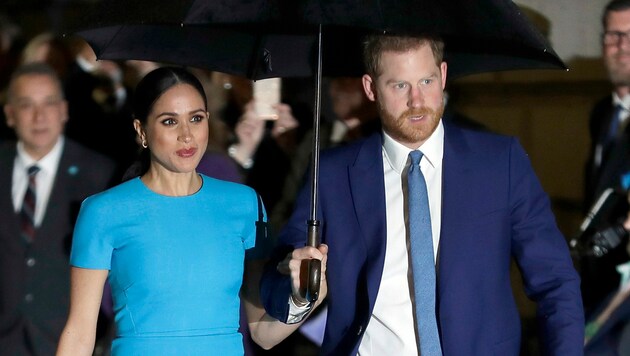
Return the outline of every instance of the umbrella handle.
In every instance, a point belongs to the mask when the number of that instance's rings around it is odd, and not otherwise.
[[[306,297],[307,301],[312,302],[317,301],[319,296],[320,282],[321,260],[314,259],[309,261],[308,270],[309,275],[308,284],[306,292]]]
[[[306,299],[310,302],[314,302],[318,300],[320,288],[321,270],[321,261],[316,259],[310,259],[308,266],[308,281],[306,292]],[[308,237],[307,242],[308,246],[318,247],[320,243],[320,225],[318,220],[308,220]]]

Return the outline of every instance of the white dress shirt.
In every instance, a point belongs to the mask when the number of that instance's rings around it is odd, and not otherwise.
[[[12,194],[13,204],[16,214],[21,210],[23,201],[28,185],[28,168],[35,164],[41,169],[36,176],[36,202],[34,222],[36,227],[39,227],[43,220],[51,192],[53,183],[55,179],[64,144],[64,139],[62,135],[53,148],[48,154],[38,161],[29,156],[24,149],[23,144],[20,140],[17,145],[17,154],[14,162],[14,166],[12,178]]]
[[[619,122],[619,130],[623,129],[627,123],[628,117],[630,117],[630,95],[627,95],[622,98],[617,95],[617,93],[613,93],[612,98],[613,96],[613,107],[620,105],[623,109],[618,118]]]
[[[408,253],[408,240],[405,202],[404,195],[408,193],[404,190],[410,149],[393,140],[385,133],[382,154],[385,182],[387,237],[383,275],[372,315],[359,348],[359,355],[364,356],[397,355],[418,355],[413,308],[413,294],[410,288],[412,279]],[[442,174],[442,164],[444,141],[444,129],[441,120],[436,130],[419,149],[423,154],[420,166],[427,185],[431,219],[434,250],[434,257],[437,258],[441,226]]]

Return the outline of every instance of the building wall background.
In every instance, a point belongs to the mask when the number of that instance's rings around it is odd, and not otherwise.
[[[600,52],[599,37],[601,30],[601,13],[608,0],[519,0],[514,2],[542,13],[551,23],[550,35],[549,37],[554,48],[561,58],[569,60],[575,57],[588,57],[599,56]]]

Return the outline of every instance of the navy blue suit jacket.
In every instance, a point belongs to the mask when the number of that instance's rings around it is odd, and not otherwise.
[[[524,151],[514,138],[462,129],[446,123],[443,164],[442,220],[438,259],[438,281],[437,302],[439,327],[444,355],[519,355],[521,333],[519,315],[512,291],[510,277],[510,265],[512,256],[521,268],[527,295],[537,302],[541,336],[545,350],[554,355],[578,355],[582,353],[584,323],[578,276],[572,264],[566,242],[556,225],[547,196],[543,191]],[[329,246],[327,270],[328,291],[328,318],[321,353],[325,355],[355,355],[373,310],[383,270],[386,241],[385,199],[381,134],[376,134],[362,141],[321,153],[318,217],[322,222],[322,241]],[[265,272],[261,285],[261,296],[269,314],[281,320],[286,320],[290,281],[270,268]],[[306,186],[297,200],[294,214],[279,236],[281,244],[299,247],[304,246],[309,208],[309,190]]]

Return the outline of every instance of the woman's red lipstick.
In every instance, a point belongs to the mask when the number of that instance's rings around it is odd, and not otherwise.
[[[181,157],[187,158],[192,156],[197,152],[197,148],[189,148],[187,149],[181,149],[176,151],[176,154]]]

